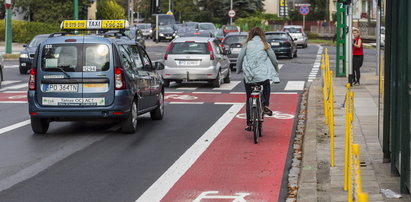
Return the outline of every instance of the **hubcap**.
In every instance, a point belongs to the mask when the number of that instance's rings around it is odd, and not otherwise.
[[[133,102],[132,111],[132,119],[133,127],[136,128],[137,122],[137,107],[136,102]]]
[[[164,100],[163,93],[160,93],[159,102],[160,100],[160,111],[162,115],[164,112]]]

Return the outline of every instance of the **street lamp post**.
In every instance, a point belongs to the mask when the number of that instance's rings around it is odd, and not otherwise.
[[[230,3],[230,10],[233,10],[233,0],[231,0]],[[232,25],[232,21],[233,19],[231,16],[230,18],[230,25]]]
[[[12,52],[12,25],[11,27],[12,19],[12,15],[11,0],[7,0],[5,1],[6,11],[6,30],[5,34],[6,50],[6,54],[11,54]]]
[[[78,0],[74,0],[74,20],[78,20]]]

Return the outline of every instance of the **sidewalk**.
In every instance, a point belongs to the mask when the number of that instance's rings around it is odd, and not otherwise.
[[[309,90],[306,133],[304,138],[302,170],[299,182],[298,201],[301,202],[324,201],[340,202],[347,201],[347,192],[343,190],[344,184],[345,119],[345,108],[342,107],[345,97],[345,92],[346,78],[338,78],[334,77],[335,123],[335,167],[330,167],[330,161],[329,138],[324,121],[323,103],[320,78],[313,82]],[[365,162],[365,167],[361,167],[361,171],[363,192],[367,193],[370,202],[378,202],[383,201],[394,202],[411,201],[411,195],[404,195],[399,199],[388,199],[381,193],[381,189],[390,189],[396,193],[400,193],[399,177],[395,176],[391,176],[389,163],[382,163],[383,155],[378,136],[378,102],[379,92],[378,77],[373,73],[362,73],[361,85],[351,88],[355,95],[354,100],[355,113],[354,122],[354,127],[355,141],[360,145],[361,157],[361,162]]]
[[[23,44],[21,43],[12,43],[12,54],[20,54],[20,51],[23,50],[24,50]],[[0,53],[1,55],[5,54],[5,43],[4,41],[0,41]]]

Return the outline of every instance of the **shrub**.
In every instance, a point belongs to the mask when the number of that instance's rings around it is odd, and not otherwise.
[[[60,28],[59,24],[44,23],[38,22],[32,22],[13,20],[12,23],[12,41],[15,42],[22,43],[26,43],[30,41],[33,37],[39,34],[45,34],[59,32]],[[0,21],[0,33],[1,33],[5,33],[5,21]],[[0,36],[0,41],[4,41],[5,40],[5,36],[6,35],[2,34]]]

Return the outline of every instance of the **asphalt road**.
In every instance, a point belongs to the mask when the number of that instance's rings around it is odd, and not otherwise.
[[[147,115],[139,118],[137,133],[129,135],[121,134],[117,124],[109,122],[52,122],[49,131],[46,135],[34,135],[31,130],[27,108],[27,103],[14,101],[27,90],[28,75],[19,75],[17,66],[18,60],[7,60],[5,64],[5,81],[0,89],[0,201],[8,202],[87,201],[136,201],[190,148],[205,134],[219,122],[221,117],[233,108],[231,103],[245,102],[242,76],[232,72],[231,84],[223,84],[220,90],[203,83],[172,84],[166,91],[168,98],[165,108],[165,118],[160,121],[152,121]],[[298,58],[290,59],[279,59],[281,84],[272,86],[273,97],[273,107],[280,112],[288,107],[291,114],[297,108],[299,97],[305,86],[309,85],[309,79],[319,75],[313,73],[312,69],[316,59],[319,46],[310,44],[307,49],[298,49]],[[148,43],[147,52],[154,61],[162,58],[168,43],[163,42],[159,44]],[[294,118],[290,119],[290,130],[278,131],[285,134],[283,144],[288,151]],[[227,122],[227,127],[242,134],[244,125],[240,122]],[[253,145],[251,138],[238,134],[238,144]],[[185,98],[196,95],[201,102],[187,104]],[[294,103],[280,96],[287,94],[296,94]],[[275,175],[282,177],[286,159],[280,162],[283,168]],[[286,194],[283,190],[278,197],[282,198]],[[279,124],[280,119],[273,119],[275,124]],[[218,150],[218,144],[209,147]],[[172,97],[175,95],[188,95],[185,97]],[[173,196],[169,194],[167,198],[173,201]],[[286,183],[279,182],[283,188]],[[287,157],[286,151],[283,157]]]

